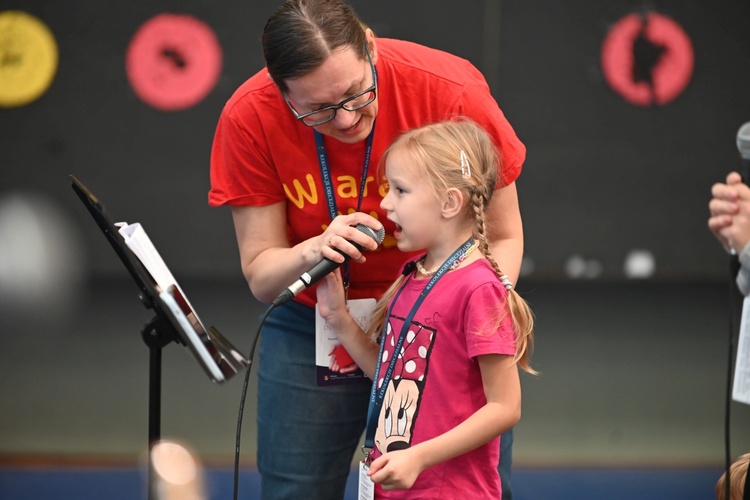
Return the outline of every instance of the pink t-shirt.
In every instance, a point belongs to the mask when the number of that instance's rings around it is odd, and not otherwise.
[[[414,317],[403,345],[381,408],[375,438],[374,457],[388,451],[403,449],[443,434],[468,418],[486,403],[481,375],[476,357],[488,354],[514,355],[516,338],[507,305],[507,292],[486,260],[482,259],[443,276],[429,293]],[[501,486],[497,468],[499,460],[499,436],[483,446],[458,457],[424,470],[410,490],[386,491],[376,484],[376,499],[444,499],[449,498],[500,499]],[[381,387],[405,319],[429,279],[408,279],[393,307],[384,342],[377,387]],[[496,319],[500,314],[506,314],[498,326]]]
[[[447,53],[408,42],[389,39],[378,39],[378,111],[367,183],[362,194],[360,190],[365,152],[365,141],[349,145],[326,136],[325,143],[338,212],[344,214],[355,211],[361,194],[363,211],[380,220],[386,227],[386,238],[379,251],[368,253],[365,265],[351,264],[350,298],[379,297],[391,283],[404,258],[392,236],[394,228],[379,206],[388,186],[378,167],[383,152],[400,133],[416,127],[458,116],[467,116],[485,127],[499,146],[502,158],[501,176],[503,185],[513,183],[520,173],[526,150],[492,97],[484,77],[468,61]],[[285,201],[287,206],[287,228],[290,246],[322,233],[331,221],[322,182],[312,129],[296,120],[285,104],[277,87],[267,78],[267,71],[263,69],[244,83],[229,100],[223,110],[216,130],[211,157],[211,187],[208,197],[210,206],[263,206]],[[296,299],[310,307],[316,302],[313,288],[301,292]]]

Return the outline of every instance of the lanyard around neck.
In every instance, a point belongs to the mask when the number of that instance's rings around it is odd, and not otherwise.
[[[338,214],[333,184],[326,150],[323,135],[316,130],[314,130],[317,158],[318,158],[325,195],[331,221],[335,218]],[[360,188],[358,195],[357,207],[356,211],[360,212],[366,186],[375,128],[375,122],[366,140],[365,155],[363,164]],[[347,288],[350,281],[349,272],[349,263],[347,259],[344,265],[344,284]]]
[[[403,324],[386,371],[379,389],[378,384],[380,377],[381,362],[385,343],[385,336],[393,308],[401,293],[405,288],[411,276],[406,279],[391,301],[385,320],[381,336],[379,352],[372,385],[368,410],[367,425],[364,444],[365,448],[372,449],[377,425],[377,421],[384,398],[396,364],[412,321],[417,311],[429,293],[441,277],[448,272],[451,266],[464,255],[475,242],[471,236],[467,241],[452,254],[440,267],[431,278],[413,305]]]

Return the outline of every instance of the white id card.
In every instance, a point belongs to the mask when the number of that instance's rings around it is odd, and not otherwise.
[[[736,356],[732,398],[736,401],[741,403],[750,404],[750,297],[745,297],[743,306],[739,334],[739,338]]]
[[[374,483],[368,474],[369,470],[369,466],[365,464],[365,461],[360,461],[359,466],[359,477],[358,496],[358,500],[374,500],[374,489],[375,491]]]
[[[365,380],[366,376],[357,366],[349,354],[340,343],[334,332],[320,315],[317,303],[316,306],[316,371],[317,385],[322,386],[351,383]],[[377,301],[372,298],[366,299],[354,299],[347,301],[347,307],[351,315],[363,329],[368,322]]]

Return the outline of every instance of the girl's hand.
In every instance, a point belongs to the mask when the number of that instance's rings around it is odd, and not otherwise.
[[[384,490],[403,489],[408,489],[412,487],[422,470],[422,463],[419,457],[419,453],[412,448],[402,450],[389,452],[377,458],[370,466],[369,475],[373,482],[381,484]]]
[[[378,350],[378,344],[368,337],[354,318],[350,313],[347,305],[340,269],[337,269],[324,277],[317,285],[316,291],[318,303],[318,313],[326,322],[327,326],[335,335],[352,359],[353,363],[347,364],[342,357],[335,359],[336,366],[329,364],[332,370],[339,368],[340,373],[349,373],[355,371],[359,368],[369,377],[373,376]]]
[[[339,268],[325,276],[318,284],[316,289],[318,308],[321,317],[326,320],[331,327],[335,329],[340,324],[344,315],[349,316],[344,293],[343,282]]]

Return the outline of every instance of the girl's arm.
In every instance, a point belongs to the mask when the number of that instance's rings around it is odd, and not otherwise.
[[[484,355],[478,357],[487,403],[467,419],[456,427],[441,435],[403,450],[386,453],[371,463],[370,476],[374,482],[382,484],[384,489],[407,489],[412,486],[421,472],[432,466],[466,453],[483,445],[512,427],[519,421],[521,413],[521,390],[517,366],[511,355]]]
[[[374,376],[379,347],[377,343],[370,339],[350,314],[346,305],[343,286],[340,270],[338,269],[334,272],[329,274],[318,283],[316,292],[319,312],[337,336],[341,343],[355,362],[371,380]]]

